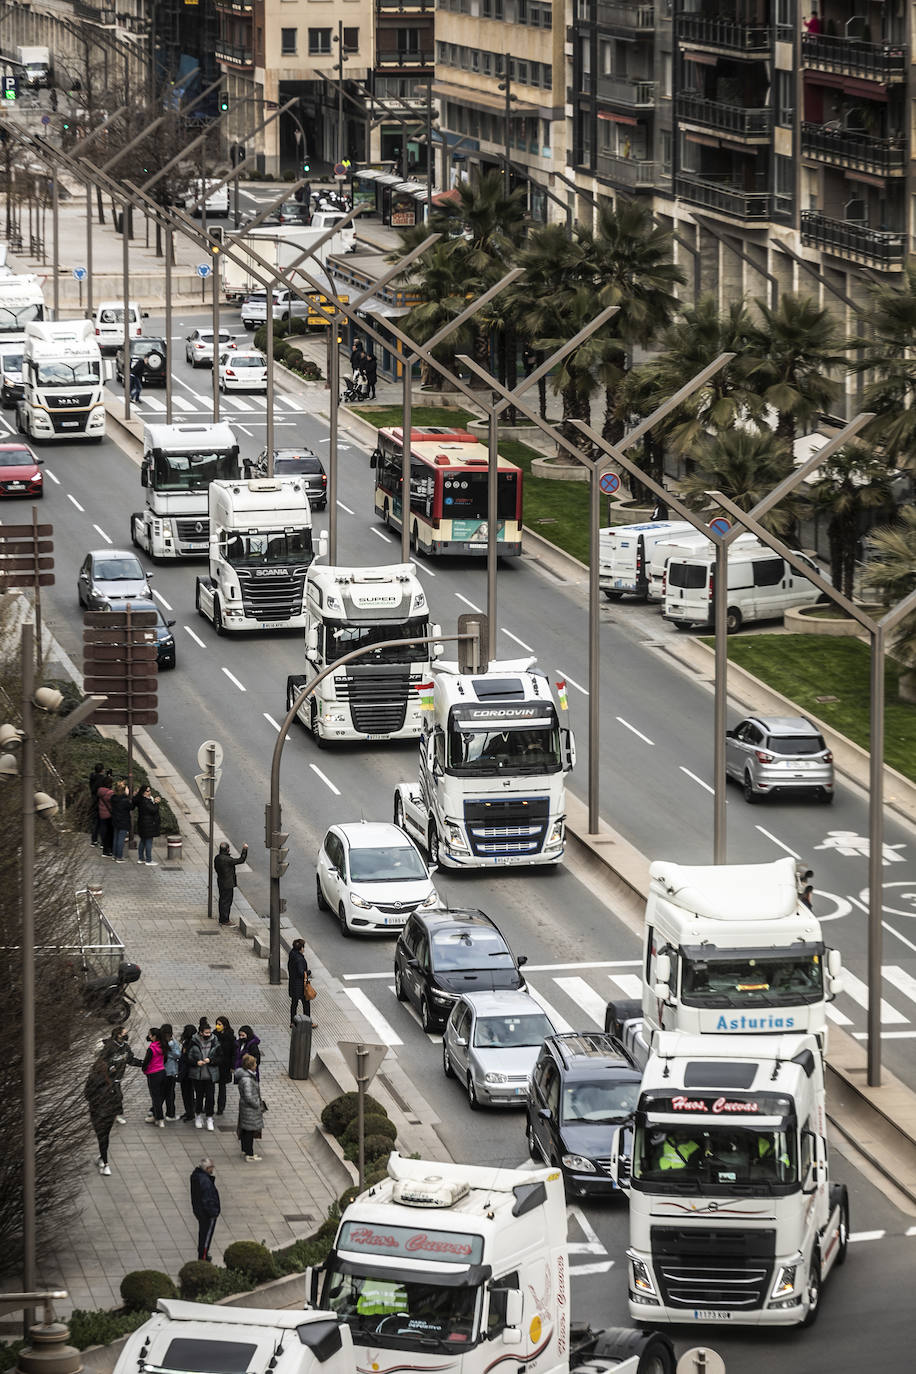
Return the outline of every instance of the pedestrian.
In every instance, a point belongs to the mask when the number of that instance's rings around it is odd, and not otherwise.
[[[199,1261],[211,1261],[210,1250],[216,1223],[221,1210],[219,1193],[215,1181],[215,1167],[212,1159],[204,1157],[190,1174],[190,1194],[192,1211],[198,1222],[198,1243],[197,1256]]]
[[[144,784],[138,789],[132,804],[137,811],[138,857],[137,862],[149,866],[157,866],[152,857],[153,840],[161,833],[160,807],[160,798],[154,795],[149,784]]]
[[[146,1076],[151,1102],[150,1110],[145,1119],[147,1122],[164,1129],[164,1107],[166,1092],[166,1062],[169,1050],[168,1039],[163,1037],[162,1029],[153,1027],[149,1031],[147,1037],[147,1050],[143,1062],[143,1071]]]
[[[255,1059],[256,1065],[255,1075],[259,1080],[259,1068],[261,1060],[260,1039],[253,1031],[251,1027],[246,1024],[239,1027],[235,1045],[235,1053],[233,1063],[233,1071],[241,1067],[241,1062],[244,1055],[248,1054]]]
[[[257,1061],[251,1054],[245,1054],[242,1058],[241,1066],[235,1073],[234,1078],[239,1091],[238,1134],[242,1152],[247,1162],[259,1162],[262,1156],[254,1152],[254,1141],[261,1138],[263,1126],[263,1105],[260,1092],[260,1086],[256,1076]]]
[[[108,1149],[111,1130],[118,1116],[121,1092],[112,1077],[108,1059],[103,1052],[96,1059],[87,1078],[84,1091],[88,1104],[91,1122],[97,1138],[99,1153],[97,1164],[100,1174],[106,1177],[112,1175],[108,1159]]]
[[[126,1120],[123,1114],[123,1096],[122,1083],[125,1070],[129,1066],[142,1068],[143,1060],[134,1055],[130,1047],[126,1028],[122,1026],[115,1029],[108,1038],[101,1043],[101,1051],[104,1055],[108,1064],[111,1077],[117,1088],[117,1113],[115,1120],[118,1125],[126,1125]]]
[[[173,1026],[169,1023],[164,1023],[160,1028],[160,1036],[167,1046],[165,1061],[165,1069],[166,1077],[164,1099],[164,1113],[167,1120],[176,1121],[176,1087],[181,1048],[180,1044],[174,1037]]]
[[[816,35],[822,33],[822,27],[820,18],[817,11],[817,5],[812,3],[812,11],[810,17],[803,21],[806,33],[810,35]]]
[[[351,373],[355,374],[359,370],[361,370],[361,361],[363,354],[362,345],[358,337],[354,342],[350,354],[350,363]]]
[[[124,850],[129,834],[131,810],[131,802],[126,781],[120,780],[115,784],[109,804],[112,830],[112,859],[118,863],[125,863]]]
[[[290,1024],[292,1025],[300,1002],[306,1016],[311,1017],[310,999],[306,995],[306,983],[310,981],[311,974],[305,953],[305,939],[297,938],[292,944],[288,958],[288,994],[290,998]]]
[[[131,401],[136,402],[140,401],[144,376],[145,365],[142,356],[137,356],[130,365],[130,397]]]
[[[188,1023],[184,1026],[180,1039],[180,1052],[178,1064],[178,1079],[184,1111],[181,1118],[181,1122],[190,1122],[194,1117],[194,1086],[190,1074],[190,1066],[189,1053],[191,1042],[196,1033],[193,1023]]]
[[[111,773],[107,772],[96,790],[99,827],[99,840],[103,857],[112,858],[112,819],[110,805],[113,794],[112,777]]]
[[[214,869],[217,876],[219,923],[225,926],[231,925],[230,916],[234,893],[237,883],[236,868],[246,862],[248,847],[247,842],[242,845],[238,858],[231,858],[229,842],[223,841],[219,847],[219,852],[214,860]]]
[[[206,1127],[210,1132],[215,1129],[213,1120],[215,1089],[219,1076],[219,1060],[221,1048],[219,1041],[213,1034],[209,1021],[203,1016],[199,1023],[198,1030],[191,1039],[188,1054],[190,1069],[190,1077],[194,1085],[194,1125],[201,1130],[206,1122]]]
[[[800,900],[808,909],[813,911],[813,898],[814,890],[813,886],[809,884],[804,889],[800,896]]]
[[[91,824],[91,844],[97,847],[99,843],[99,816],[97,792],[105,777],[105,765],[101,762],[96,762],[89,777],[90,807],[89,812]]]
[[[361,369],[366,379],[368,387],[368,394],[367,399],[372,400],[376,399],[376,387],[378,371],[377,360],[370,347],[363,355]]]
[[[220,1045],[219,1073],[216,1104],[216,1115],[222,1115],[225,1109],[228,1084],[232,1081],[234,1067],[235,1047],[235,1033],[227,1016],[218,1016],[215,1022],[215,1033]]]

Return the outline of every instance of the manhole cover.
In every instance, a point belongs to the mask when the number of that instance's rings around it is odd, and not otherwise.
[[[315,1217],[311,1214],[284,1214],[284,1220],[291,1224],[305,1223],[310,1224],[314,1223]]]
[[[233,966],[230,964],[215,963],[217,964],[210,964],[209,967],[212,970],[222,971],[225,970],[231,970]]]

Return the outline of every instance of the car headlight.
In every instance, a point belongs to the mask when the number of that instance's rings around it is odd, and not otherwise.
[[[431,994],[434,1000],[442,1003],[449,1004],[455,999],[455,995],[441,991],[436,988],[431,989]]]
[[[357,894],[353,892],[349,894],[351,903],[353,906],[361,909],[370,909],[373,904],[367,901]]]
[[[490,1084],[505,1084],[508,1080],[506,1073],[492,1071],[484,1074],[484,1082]]]
[[[437,892],[434,891],[419,904],[418,909],[423,910],[436,907],[439,903],[439,897]]]
[[[575,1172],[596,1173],[596,1168],[592,1161],[587,1158],[577,1154],[565,1154],[561,1157],[563,1166]]]

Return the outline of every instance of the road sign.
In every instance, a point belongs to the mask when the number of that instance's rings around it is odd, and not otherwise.
[[[601,477],[599,481],[599,485],[602,492],[609,495],[616,493],[619,489],[620,485],[620,478],[616,473],[610,472],[605,472]]]
[[[222,766],[224,753],[222,745],[218,741],[208,740],[201,745],[197,754],[198,765],[203,769],[213,768],[218,769]]]
[[[212,268],[210,263],[201,263],[197,265],[197,273],[201,279],[206,279],[211,274]]]
[[[221,778],[222,770],[218,768],[213,773],[203,772],[195,775],[195,782],[204,801],[211,801],[216,794]]]
[[[87,276],[87,269],[83,266],[72,268],[72,275],[79,283],[85,280]]]
[[[3,87],[2,93],[5,100],[12,101],[16,101],[19,90],[19,79],[14,75],[4,75],[2,79]]]
[[[347,167],[342,163],[337,163],[334,167],[334,177],[345,177],[347,174]]]
[[[728,532],[731,527],[730,521],[724,517],[717,517],[709,522],[709,527],[712,532],[720,536],[724,536]]]
[[[338,1042],[338,1048],[354,1077],[358,1079],[358,1070],[361,1066],[363,1085],[367,1087],[378,1071],[388,1052],[387,1046],[360,1042]],[[358,1063],[357,1051],[364,1051],[360,1055],[361,1065]]]
[[[45,126],[50,124],[51,120],[49,115],[46,114],[41,117],[41,123]]]

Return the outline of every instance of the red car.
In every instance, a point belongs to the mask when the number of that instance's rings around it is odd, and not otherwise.
[[[43,476],[39,468],[44,460],[37,457],[29,447],[22,443],[0,444],[0,496],[14,496],[19,495],[37,498],[43,497]]]

